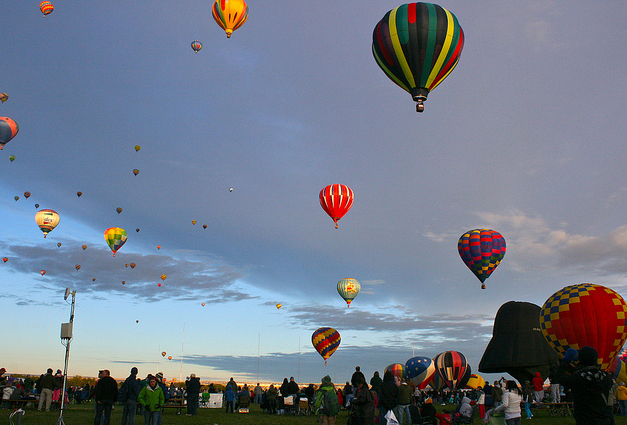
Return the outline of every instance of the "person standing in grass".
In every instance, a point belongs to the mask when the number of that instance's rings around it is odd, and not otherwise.
[[[224,394],[226,405],[226,413],[230,413],[228,412],[234,413],[234,408],[235,392],[232,388],[231,385],[227,384],[225,394]]]
[[[521,393],[516,382],[512,380],[508,380],[506,386],[506,391],[503,395],[502,403],[493,409],[490,413],[495,412],[504,412],[506,425],[521,425],[521,406],[522,398]]]
[[[621,382],[616,391],[616,399],[617,397],[621,416],[627,416],[627,387],[626,387],[624,382]]]
[[[118,389],[117,382],[110,375],[109,370],[101,370],[101,377],[98,381],[94,389],[94,396],[96,404],[94,425],[109,425],[110,421],[111,413],[113,406],[117,401],[118,393]]]
[[[165,398],[163,392],[157,383],[156,377],[150,376],[148,383],[140,392],[138,401],[144,407],[144,415],[145,425],[157,425],[159,422],[161,414],[161,408],[165,402]]]
[[[334,425],[335,423],[336,417],[340,410],[340,406],[337,393],[329,375],[327,375],[321,379],[321,385],[316,394],[314,405],[314,411],[319,415],[321,425]]]

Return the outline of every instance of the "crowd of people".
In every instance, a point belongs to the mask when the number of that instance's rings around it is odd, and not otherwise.
[[[589,346],[577,351],[569,348],[558,367],[552,368],[549,376],[550,388],[545,390],[545,382],[540,373],[520,385],[515,381],[502,378],[492,385],[488,383],[475,389],[457,391],[428,389],[422,391],[409,380],[404,380],[387,370],[382,379],[376,370],[368,382],[358,366],[345,385],[335,385],[329,375],[323,376],[319,385],[299,386],[293,377],[285,378],[280,386],[270,385],[264,389],[258,384],[253,388],[244,383],[239,387],[231,376],[222,393],[223,405],[227,413],[237,412],[253,403],[258,404],[264,413],[277,414],[304,411],[318,415],[320,424],[333,425],[341,408],[349,411],[348,425],[387,425],[392,418],[401,425],[419,424],[472,424],[476,413],[487,424],[494,415],[503,414],[506,425],[520,425],[523,408],[527,419],[534,418],[530,406],[564,402],[573,404],[576,425],[614,425],[613,407],[616,401],[622,416],[627,416],[627,387],[624,382],[617,384],[609,373],[599,369],[597,351]],[[71,398],[77,403],[93,399],[95,403],[94,425],[109,425],[113,408],[116,403],[122,404],[122,425],[134,425],[136,414],[143,415],[145,425],[161,425],[161,413],[168,400],[186,401],[187,415],[196,416],[202,389],[200,380],[194,373],[188,377],[184,385],[166,384],[162,373],[148,374],[144,379],[138,378],[138,369],[134,367],[120,386],[107,369],[99,371],[97,382],[93,386],[71,387],[62,392],[64,381],[62,371],[49,369],[36,380],[30,377],[7,379],[5,368],[0,368],[0,390],[2,397],[2,407],[13,407],[12,403],[25,400],[33,402],[39,410],[50,411],[52,403]],[[211,384],[205,390],[209,393],[218,393],[222,386]],[[454,405],[453,409],[437,411],[434,405]]]

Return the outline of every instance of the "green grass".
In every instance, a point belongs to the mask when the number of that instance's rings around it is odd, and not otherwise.
[[[185,409],[181,415],[177,414],[175,409],[169,409],[164,413],[162,423],[166,425],[211,425],[215,424],[222,425],[273,425],[292,424],[313,425],[317,424],[316,416],[286,416],[263,414],[257,405],[251,405],[250,414],[226,414],[224,409],[210,409],[202,408],[198,409],[198,415],[193,417],[185,415]],[[91,402],[87,404],[71,405],[64,413],[64,424],[69,425],[88,425],[93,423],[94,417],[94,404]],[[22,425],[55,425],[59,415],[59,411],[45,412],[40,412],[30,407],[25,409],[26,413],[22,419]],[[576,423],[572,417],[549,417],[546,411],[542,409],[532,409],[535,418],[528,421],[524,419],[525,415],[523,411],[523,425],[567,425]],[[119,425],[121,421],[122,407],[117,405],[112,414],[111,425]],[[0,423],[9,423],[8,417],[12,410],[6,409],[0,409]],[[349,414],[345,411],[341,411],[336,421],[336,425],[345,425]],[[627,425],[627,417],[616,416],[616,425]],[[143,417],[137,416],[135,425],[144,425]],[[438,410],[447,407],[452,409],[452,406],[438,406]],[[476,417],[475,424],[479,425],[481,421]]]

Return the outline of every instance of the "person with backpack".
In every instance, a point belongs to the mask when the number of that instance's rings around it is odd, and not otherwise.
[[[122,418],[121,425],[134,425],[135,418],[139,394],[141,390],[139,382],[137,378],[138,370],[135,366],[130,370],[130,375],[126,379],[118,391],[118,400],[123,406]]]
[[[334,425],[335,423],[336,417],[340,410],[340,406],[337,393],[329,375],[327,375],[322,378],[320,387],[316,393],[316,396],[314,404],[314,409],[321,419],[320,423],[324,425]]]

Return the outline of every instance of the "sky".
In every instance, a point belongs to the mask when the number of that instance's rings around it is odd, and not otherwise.
[[[392,363],[451,350],[464,352],[474,373],[489,341],[497,308],[510,300],[542,304],[551,294],[568,285],[590,281],[627,294],[627,180],[626,153],[627,46],[614,38],[627,19],[627,3],[570,1],[457,1],[439,3],[456,15],[467,37],[456,69],[429,95],[423,114],[417,114],[411,96],[392,83],[376,64],[371,51],[373,26],[398,3],[385,0],[347,0],[326,8],[315,2],[249,1],[249,20],[228,39],[211,17],[211,1],[111,0],[106,2],[54,0],[55,11],[44,18],[36,1],[9,2],[2,6],[3,24],[0,91],[9,95],[0,112],[19,123],[19,134],[0,151],[0,206],[4,220],[0,230],[0,277],[4,343],[0,345],[0,361],[9,373],[42,373],[48,368],[63,369],[65,350],[60,341],[60,324],[69,321],[70,304],[62,298],[67,287],[77,293],[68,375],[94,376],[104,367],[121,380],[137,365],[140,375],[161,371],[169,379],[183,379],[193,372],[204,381],[278,382],[293,375],[298,382],[317,382],[328,373],[336,383],[348,380],[357,364],[368,378]],[[507,240],[507,254],[483,289],[457,253],[457,240],[467,230],[486,227],[499,231]],[[336,228],[317,201],[321,188],[334,183],[347,184],[354,192],[354,204]],[[311,333],[324,325],[338,330],[343,340],[327,366],[311,345]],[[45,239],[34,221],[36,203],[59,212],[60,224]],[[349,309],[336,291],[337,281],[346,277],[358,278],[363,288]],[[128,231],[128,241],[113,257],[102,235],[108,227],[122,227]],[[189,46],[194,39],[204,44],[196,55]]]

